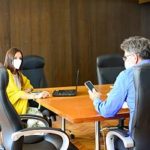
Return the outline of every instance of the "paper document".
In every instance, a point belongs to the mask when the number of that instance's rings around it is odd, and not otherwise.
[[[123,106],[121,107],[124,108],[128,108],[127,102],[124,102]]]

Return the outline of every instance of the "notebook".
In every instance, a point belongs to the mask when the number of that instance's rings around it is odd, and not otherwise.
[[[77,94],[77,88],[79,80],[79,70],[77,70],[76,79],[76,85],[75,89],[69,89],[65,90],[67,89],[63,90],[54,90],[52,94],[54,97],[61,97],[72,96],[76,96]]]

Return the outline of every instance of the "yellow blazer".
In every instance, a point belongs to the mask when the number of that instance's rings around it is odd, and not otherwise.
[[[8,85],[6,91],[9,99],[12,104],[16,110],[19,115],[22,114],[26,114],[28,106],[28,99],[20,99],[21,96],[25,94],[24,90],[29,88],[33,88],[32,85],[31,85],[29,80],[22,74],[20,75],[22,75],[23,83],[22,89],[20,90],[17,86],[15,82],[14,77],[10,70],[7,69],[9,77],[9,80]]]

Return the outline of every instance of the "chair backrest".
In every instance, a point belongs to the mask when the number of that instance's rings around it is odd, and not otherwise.
[[[121,56],[117,54],[111,54],[107,55],[102,55],[97,57],[97,74],[98,84],[113,84],[116,79],[116,78],[121,71],[124,70],[124,64],[123,60]]]
[[[22,69],[21,69],[23,73],[30,81],[34,88],[43,88],[47,87],[47,84],[44,72],[44,68],[45,62],[43,57],[35,55],[27,55],[29,56],[25,56],[23,60]]]
[[[134,79],[136,95],[135,113],[134,114],[131,129],[131,135],[135,143],[136,150],[140,150],[149,149],[150,141],[149,143],[150,135],[150,65],[146,64],[144,65],[135,67],[134,75]]]
[[[24,141],[23,140],[23,138],[16,142],[12,142],[11,135],[15,132],[22,129],[22,127],[20,119],[17,113],[13,107],[8,99],[6,92],[6,88],[8,83],[8,76],[7,71],[4,67],[0,67],[0,115],[1,115],[0,119],[0,123],[3,140],[3,144],[6,150],[20,150],[22,145],[16,143]]]

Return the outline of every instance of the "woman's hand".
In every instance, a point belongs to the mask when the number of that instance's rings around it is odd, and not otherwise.
[[[23,96],[22,94],[20,98],[23,99],[34,99],[32,100],[38,99],[50,97],[50,93],[47,91],[41,91],[43,92],[35,93],[31,93],[25,92],[25,93]]]
[[[26,93],[30,93],[33,89],[34,88],[29,88],[24,90]]]
[[[41,94],[41,98],[45,98],[50,97],[50,93],[47,91],[43,91],[43,92],[39,94]]]
[[[45,98],[50,97],[50,93],[47,91],[42,91],[42,92],[35,95],[35,99]]]

